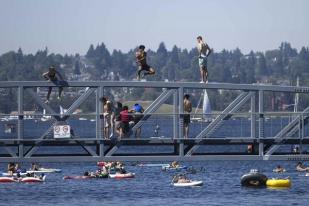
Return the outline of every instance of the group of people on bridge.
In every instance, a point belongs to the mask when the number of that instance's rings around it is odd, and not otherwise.
[[[117,102],[114,106],[111,101],[109,101],[107,97],[102,97],[101,101],[103,104],[103,113],[102,117],[103,121],[104,138],[109,138],[113,136],[114,132],[118,133],[120,138],[122,138],[129,134],[131,128],[139,122],[143,117],[142,113],[145,112],[143,108],[140,104],[136,103],[133,108],[129,110],[128,106],[123,106],[121,102]],[[208,78],[207,59],[212,51],[206,42],[204,42],[201,36],[197,36],[198,62],[200,70],[201,78],[201,83],[208,83]],[[154,68],[147,64],[147,60],[146,59],[147,55],[144,45],[140,45],[135,55],[138,69],[137,70],[137,75],[136,79],[139,80],[143,77],[147,75],[153,75],[156,73]],[[65,85],[64,80],[61,74],[56,70],[55,66],[50,66],[47,72],[43,73],[43,77],[48,80],[59,86],[58,99],[60,100],[63,92],[63,88]],[[190,113],[192,110],[192,106],[189,99],[190,97],[187,93],[184,97],[184,113],[183,117],[184,127],[184,137],[188,139],[190,118]],[[49,103],[52,87],[49,87],[45,103]],[[135,129],[135,137],[139,139],[141,132],[141,127]]]

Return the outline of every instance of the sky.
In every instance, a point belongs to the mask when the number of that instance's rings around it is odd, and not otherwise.
[[[263,51],[278,48],[281,42],[286,41],[291,43],[293,47],[299,49],[303,46],[309,46],[309,0],[304,0],[0,0],[0,54],[20,48],[26,53],[34,53],[47,47],[50,52],[64,54],[85,54],[91,43],[95,46],[103,41],[109,50],[117,49],[126,52],[140,44],[144,44],[149,49],[156,50],[160,42],[164,42],[169,50],[175,45],[183,49],[190,49],[196,46],[196,37],[199,35],[203,36],[207,43],[216,51],[224,49],[232,50],[238,47],[245,53],[252,51]]]

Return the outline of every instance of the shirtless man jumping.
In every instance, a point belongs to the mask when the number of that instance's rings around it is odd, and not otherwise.
[[[137,66],[138,64],[137,80],[140,80],[141,76],[141,72],[144,71],[145,71],[143,75],[153,75],[155,74],[155,70],[150,66],[147,63],[146,59],[147,53],[145,51],[145,47],[144,45],[140,45],[138,50],[135,55],[136,56]]]

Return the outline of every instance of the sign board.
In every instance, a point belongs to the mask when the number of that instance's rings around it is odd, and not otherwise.
[[[54,126],[54,138],[69,138],[71,137],[70,132],[70,126],[68,125],[58,125]]]

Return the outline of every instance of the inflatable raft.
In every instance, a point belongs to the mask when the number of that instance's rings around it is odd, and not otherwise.
[[[25,177],[20,179],[20,182],[27,183],[37,183],[44,182],[46,177],[45,174],[42,178],[36,177]]]
[[[0,177],[0,183],[7,183],[14,182],[31,183],[37,183],[44,182],[46,177],[45,175],[42,177],[25,177],[21,178],[9,177]]]
[[[249,173],[242,176],[241,179],[241,184],[242,186],[253,187],[261,187],[266,186],[266,182],[268,178],[263,174],[256,171],[253,171]]]
[[[0,177],[0,183],[7,183],[14,182],[18,182],[18,179],[17,179],[13,177]]]
[[[190,187],[197,186],[201,186],[203,185],[203,181],[191,181],[187,183],[171,183],[175,186],[178,187]]]
[[[111,178],[120,179],[130,178],[134,178],[135,177],[135,173],[129,173],[123,174],[117,173],[115,174],[109,174],[110,179]]]
[[[267,187],[276,188],[287,188],[291,187],[291,180],[289,179],[269,179],[266,181],[266,185]]]

